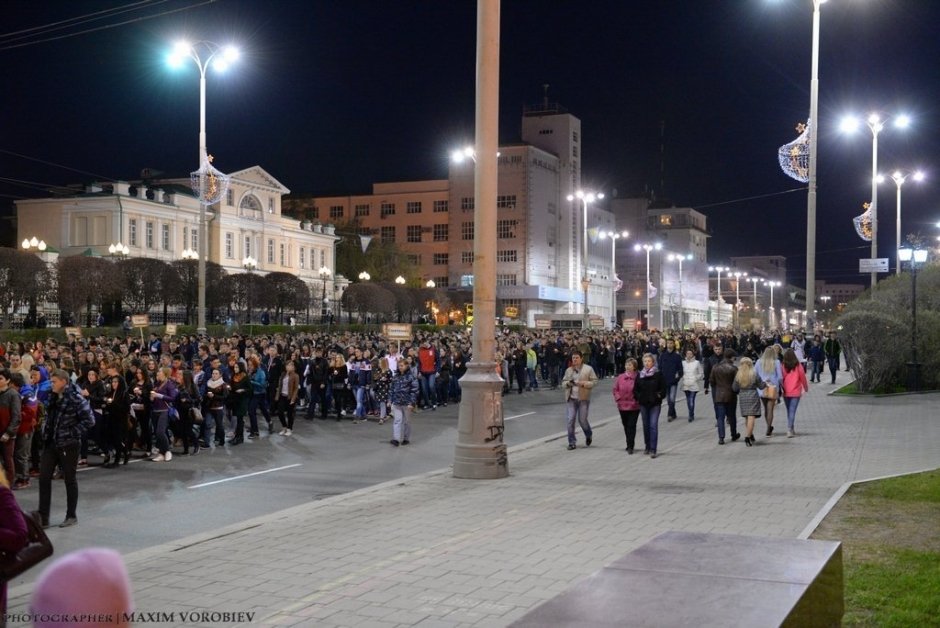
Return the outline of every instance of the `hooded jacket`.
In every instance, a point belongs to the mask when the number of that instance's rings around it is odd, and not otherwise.
[[[47,417],[42,429],[43,442],[48,443],[52,442],[55,446],[60,448],[80,444],[82,435],[94,426],[95,420],[89,403],[81,394],[78,387],[70,383],[66,387],[61,394],[52,393],[48,404]]]

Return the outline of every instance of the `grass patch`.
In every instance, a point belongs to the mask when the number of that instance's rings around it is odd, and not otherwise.
[[[846,612],[843,624],[847,626],[940,626],[940,496],[940,470],[854,485],[827,516],[811,537],[817,539],[842,541],[845,573]]]

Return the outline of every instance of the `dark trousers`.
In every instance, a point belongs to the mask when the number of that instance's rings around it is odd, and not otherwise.
[[[49,521],[51,501],[51,487],[53,475],[57,465],[63,474],[67,497],[66,518],[75,518],[78,498],[77,466],[80,444],[78,443],[63,448],[47,443],[42,452],[40,463],[39,494],[39,511],[44,522]]]
[[[295,405],[291,403],[287,397],[282,396],[278,399],[277,408],[277,412],[279,420],[284,428],[292,430],[295,416]]]
[[[840,357],[829,357],[827,359],[830,372],[831,376],[831,383],[835,385],[836,379],[836,374],[839,370],[840,362]]]
[[[311,420],[314,416],[314,405],[319,404],[320,417],[324,419],[327,417],[328,408],[327,395],[327,389],[325,384],[315,383],[311,386],[311,391],[307,413],[307,418]]]
[[[152,411],[152,421],[156,446],[160,454],[165,454],[171,447],[167,432],[169,425],[168,410]]]
[[[254,393],[249,402],[248,413],[250,429],[250,433],[255,434],[259,434],[259,429],[257,415],[257,410],[260,408],[270,430],[271,426],[271,417],[266,393]]]
[[[639,415],[639,410],[619,410],[619,412],[626,438],[627,449],[634,450],[635,442],[637,423]]]
[[[3,471],[5,471],[8,481],[8,483],[12,485],[16,478],[14,459],[15,437],[5,442],[0,443],[0,455],[2,455]]]

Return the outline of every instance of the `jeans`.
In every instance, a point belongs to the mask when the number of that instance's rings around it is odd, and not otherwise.
[[[419,380],[424,401],[426,405],[437,406],[436,384],[437,372],[433,372],[431,373],[422,373]]]
[[[784,402],[787,409],[787,413],[788,431],[794,431],[796,413],[801,397],[784,397]]]
[[[567,432],[569,445],[576,445],[575,426],[576,419],[586,438],[591,438],[593,433],[588,419],[590,400],[581,400],[569,399],[567,403]]]
[[[656,453],[658,442],[658,424],[661,411],[661,405],[657,404],[652,406],[640,405],[640,413],[642,418],[642,422],[645,445],[645,449],[652,453]]]
[[[685,393],[690,422],[694,420],[695,412],[695,403],[696,399],[697,391],[684,391]]]
[[[410,441],[411,431],[410,417],[411,411],[409,407],[405,405],[392,404],[393,428],[393,439],[399,442]]]
[[[620,415],[626,438],[626,444],[628,449],[632,451],[635,445],[636,428],[640,410],[619,410]]]
[[[15,440],[14,451],[14,464],[16,480],[29,481],[29,466],[33,433],[22,435],[17,435]]]
[[[14,459],[15,437],[5,442],[0,442],[0,455],[2,455],[2,468],[0,472],[5,472],[9,483],[11,484],[15,481],[16,477]]]
[[[736,417],[734,411],[735,402],[716,402],[714,406],[719,439],[724,440],[725,436],[725,426],[726,420],[730,423],[732,436],[737,433]]]
[[[538,384],[536,376],[536,371],[532,368],[526,368],[527,373],[529,382],[529,389],[538,389]]]
[[[354,412],[354,417],[357,419],[362,419],[365,415],[365,406],[364,402],[366,390],[363,386],[354,386],[352,390],[356,405]]]
[[[673,383],[668,385],[667,386],[667,396],[666,400],[668,405],[668,417],[673,418],[677,417],[675,406],[678,389],[678,383]]]
[[[836,374],[839,370],[840,361],[838,357],[830,357],[827,359],[829,368],[831,375],[831,383],[835,385],[836,379]]]
[[[170,443],[167,435],[168,423],[168,410],[161,411],[153,411],[152,418],[154,429],[154,436],[156,444],[160,454],[164,454],[170,450]]]
[[[53,475],[57,465],[63,474],[67,497],[66,518],[76,518],[78,496],[77,466],[80,444],[78,443],[63,448],[56,446],[52,443],[46,443],[41,455],[40,466],[39,491],[39,511],[43,522],[49,522],[51,502],[51,488]]]
[[[249,401],[248,413],[249,419],[249,429],[251,434],[259,434],[259,429],[257,415],[257,410],[260,408],[270,430],[271,426],[271,417],[267,395],[264,391],[260,393],[254,393]]]

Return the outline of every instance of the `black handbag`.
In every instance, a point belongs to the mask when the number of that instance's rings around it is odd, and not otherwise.
[[[0,554],[0,581],[9,581],[17,577],[53,554],[54,549],[50,540],[43,529],[39,512],[26,513],[22,512],[23,518],[27,525],[28,537],[27,544],[16,553],[6,553]]]

